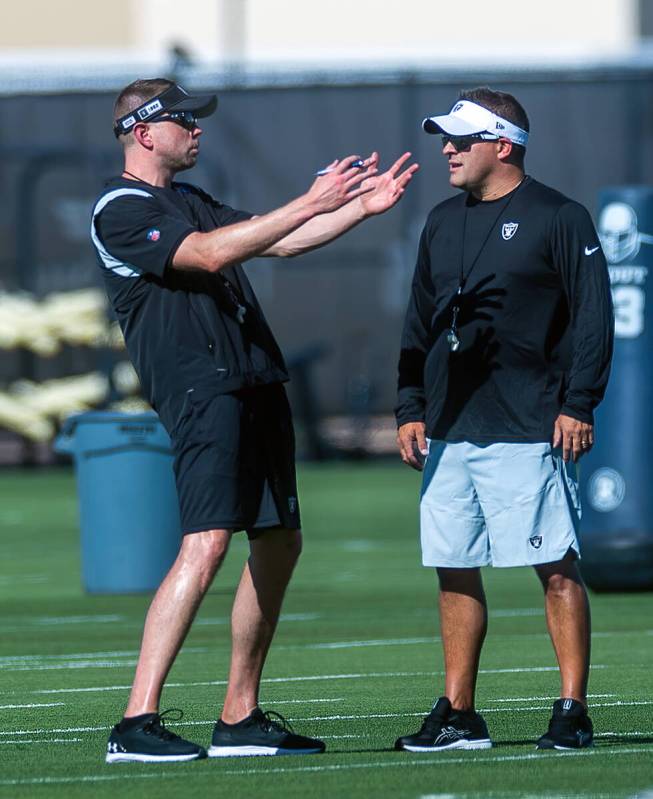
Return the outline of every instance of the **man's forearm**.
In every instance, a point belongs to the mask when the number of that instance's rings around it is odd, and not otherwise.
[[[262,255],[269,256],[276,256],[291,257],[319,247],[337,238],[367,218],[361,202],[358,197],[346,205],[332,212],[315,216],[304,223],[288,235],[266,250]]]
[[[177,268],[204,269],[216,271],[233,263],[237,263],[262,254],[275,243],[309,221],[316,214],[316,209],[309,199],[304,195],[279,208],[264,215],[245,221],[223,227],[209,233],[193,233],[182,242],[174,257],[173,266]]]

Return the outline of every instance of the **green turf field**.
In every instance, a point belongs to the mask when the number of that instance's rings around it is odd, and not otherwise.
[[[207,760],[188,764],[103,764],[107,730],[121,715],[134,665],[147,596],[85,596],[80,588],[76,498],[73,475],[67,471],[2,472],[0,482],[0,797],[177,797],[181,796],[276,797],[540,797],[644,797],[653,787],[653,681],[650,673],[653,627],[651,594],[606,594],[593,596],[593,668],[590,690],[598,746],[582,753],[535,752],[532,741],[544,731],[558,683],[553,655],[545,632],[539,584],[528,569],[486,572],[486,584],[490,608],[490,630],[481,665],[478,701],[497,746],[490,751],[415,755],[391,751],[395,737],[415,730],[441,687],[441,654],[435,610],[436,591],[433,574],[419,565],[416,507],[417,475],[400,465],[306,466],[300,472],[306,543],[263,680],[262,705],[286,715],[298,731],[326,739],[329,751],[320,756]],[[232,594],[247,548],[242,535],[235,543],[171,675],[162,706],[183,708],[185,716],[177,731],[206,745],[222,698],[229,653],[227,624]]]

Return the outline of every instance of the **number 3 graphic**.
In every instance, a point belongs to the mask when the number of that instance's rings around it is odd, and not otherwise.
[[[615,335],[620,338],[634,338],[642,334],[644,330],[644,320],[645,294],[642,288],[635,286],[619,286],[612,289],[615,317]]]

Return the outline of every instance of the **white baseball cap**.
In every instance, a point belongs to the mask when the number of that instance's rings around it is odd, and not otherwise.
[[[443,133],[453,136],[465,136],[479,133],[483,138],[490,140],[505,138],[519,145],[526,146],[529,138],[528,132],[482,106],[467,100],[461,100],[456,102],[448,114],[425,118],[422,123],[424,131],[431,134]]]

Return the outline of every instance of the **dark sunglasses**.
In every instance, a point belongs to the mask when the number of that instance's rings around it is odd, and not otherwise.
[[[188,131],[192,132],[197,126],[197,119],[193,112],[187,111],[182,111],[174,112],[174,111],[147,121],[147,124],[158,122],[172,122],[179,125]]]
[[[454,147],[457,152],[466,151],[470,150],[473,144],[483,141],[498,141],[499,137],[488,138],[488,134],[484,134],[478,133],[480,134],[459,135],[461,136],[443,134],[445,135],[441,135],[442,146],[443,148],[450,144]]]

